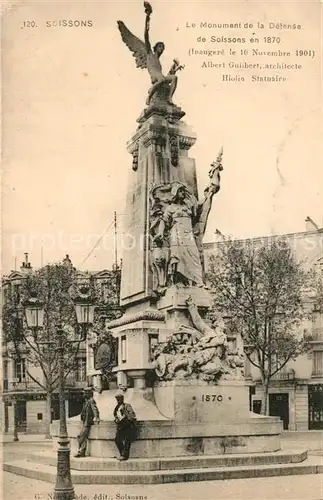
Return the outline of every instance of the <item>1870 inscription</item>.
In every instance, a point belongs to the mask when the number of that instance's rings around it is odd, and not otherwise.
[[[220,394],[202,394],[201,397],[202,402],[217,402],[219,403],[223,401],[223,396]],[[231,399],[230,397],[229,399]]]

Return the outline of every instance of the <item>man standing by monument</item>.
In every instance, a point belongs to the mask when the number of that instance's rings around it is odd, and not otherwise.
[[[88,388],[84,390],[85,394],[85,401],[81,413],[81,420],[83,424],[83,427],[79,435],[77,436],[79,449],[75,457],[84,457],[86,453],[88,437],[92,426],[94,422],[99,423],[100,419],[99,412],[95,401],[93,397],[94,392],[92,388]]]
[[[128,460],[130,451],[131,443],[135,439],[136,425],[136,415],[131,405],[124,402],[124,395],[120,393],[116,395],[117,404],[114,410],[114,417],[117,427],[115,442],[116,445],[120,454],[119,460],[122,461]]]

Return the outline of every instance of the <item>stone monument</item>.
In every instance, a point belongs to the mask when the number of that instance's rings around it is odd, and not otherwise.
[[[130,402],[137,414],[139,426],[138,436],[131,449],[131,457],[181,457],[229,453],[273,452],[280,449],[281,422],[276,418],[260,416],[249,412],[249,392],[244,380],[244,358],[242,341],[238,333],[228,338],[223,320],[219,314],[212,326],[205,318],[212,302],[212,296],[206,285],[203,251],[203,239],[214,196],[219,192],[223,153],[222,148],[209,169],[209,182],[201,197],[198,191],[195,162],[188,152],[197,139],[191,128],[183,121],[184,111],[173,102],[177,81],[176,73],[184,68],[176,58],[167,75],[163,74],[160,59],[165,47],[163,41],[151,46],[150,33],[151,5],[145,2],[145,21],[144,42],[132,34],[122,21],[117,21],[121,37],[134,56],[137,67],[148,70],[151,80],[145,107],[137,121],[137,130],[126,146],[132,157],[126,203],[127,222],[123,258],[120,301],[125,311],[122,317],[106,325],[108,333],[102,333],[92,341],[92,368],[98,390],[96,398],[102,422],[92,428],[90,438],[90,454],[95,457],[111,457],[115,455],[113,414],[114,398],[117,390],[124,389],[125,401]],[[69,435],[75,439],[78,430],[75,421],[69,420]]]

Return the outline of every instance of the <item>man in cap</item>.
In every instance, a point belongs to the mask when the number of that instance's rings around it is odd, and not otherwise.
[[[124,402],[124,396],[121,392],[116,395],[117,404],[114,410],[114,417],[117,427],[116,435],[115,439],[115,443],[121,456],[117,458],[121,461],[128,460],[130,451],[131,442],[135,440],[136,428],[136,415],[131,405]]]
[[[87,442],[91,427],[94,422],[99,423],[99,411],[93,396],[94,393],[93,388],[86,388],[84,392],[85,397],[85,401],[81,413],[81,420],[83,424],[83,427],[80,433],[77,437],[78,441],[78,452],[74,457],[84,457],[86,453],[87,446]]]

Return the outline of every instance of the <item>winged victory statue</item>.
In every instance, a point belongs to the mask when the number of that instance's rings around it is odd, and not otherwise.
[[[144,5],[146,17],[145,21],[144,42],[132,33],[121,20],[117,22],[121,35],[122,39],[133,54],[135,58],[137,67],[143,69],[147,69],[150,76],[152,85],[148,91],[148,95],[146,104],[149,105],[153,96],[158,95],[164,99],[170,104],[173,104],[172,98],[177,86],[177,77],[176,72],[185,68],[175,58],[171,67],[166,77],[162,72],[162,67],[160,62],[160,58],[165,48],[165,44],[159,40],[152,48],[149,37],[150,19],[152,12],[152,7],[148,2],[144,2]]]

